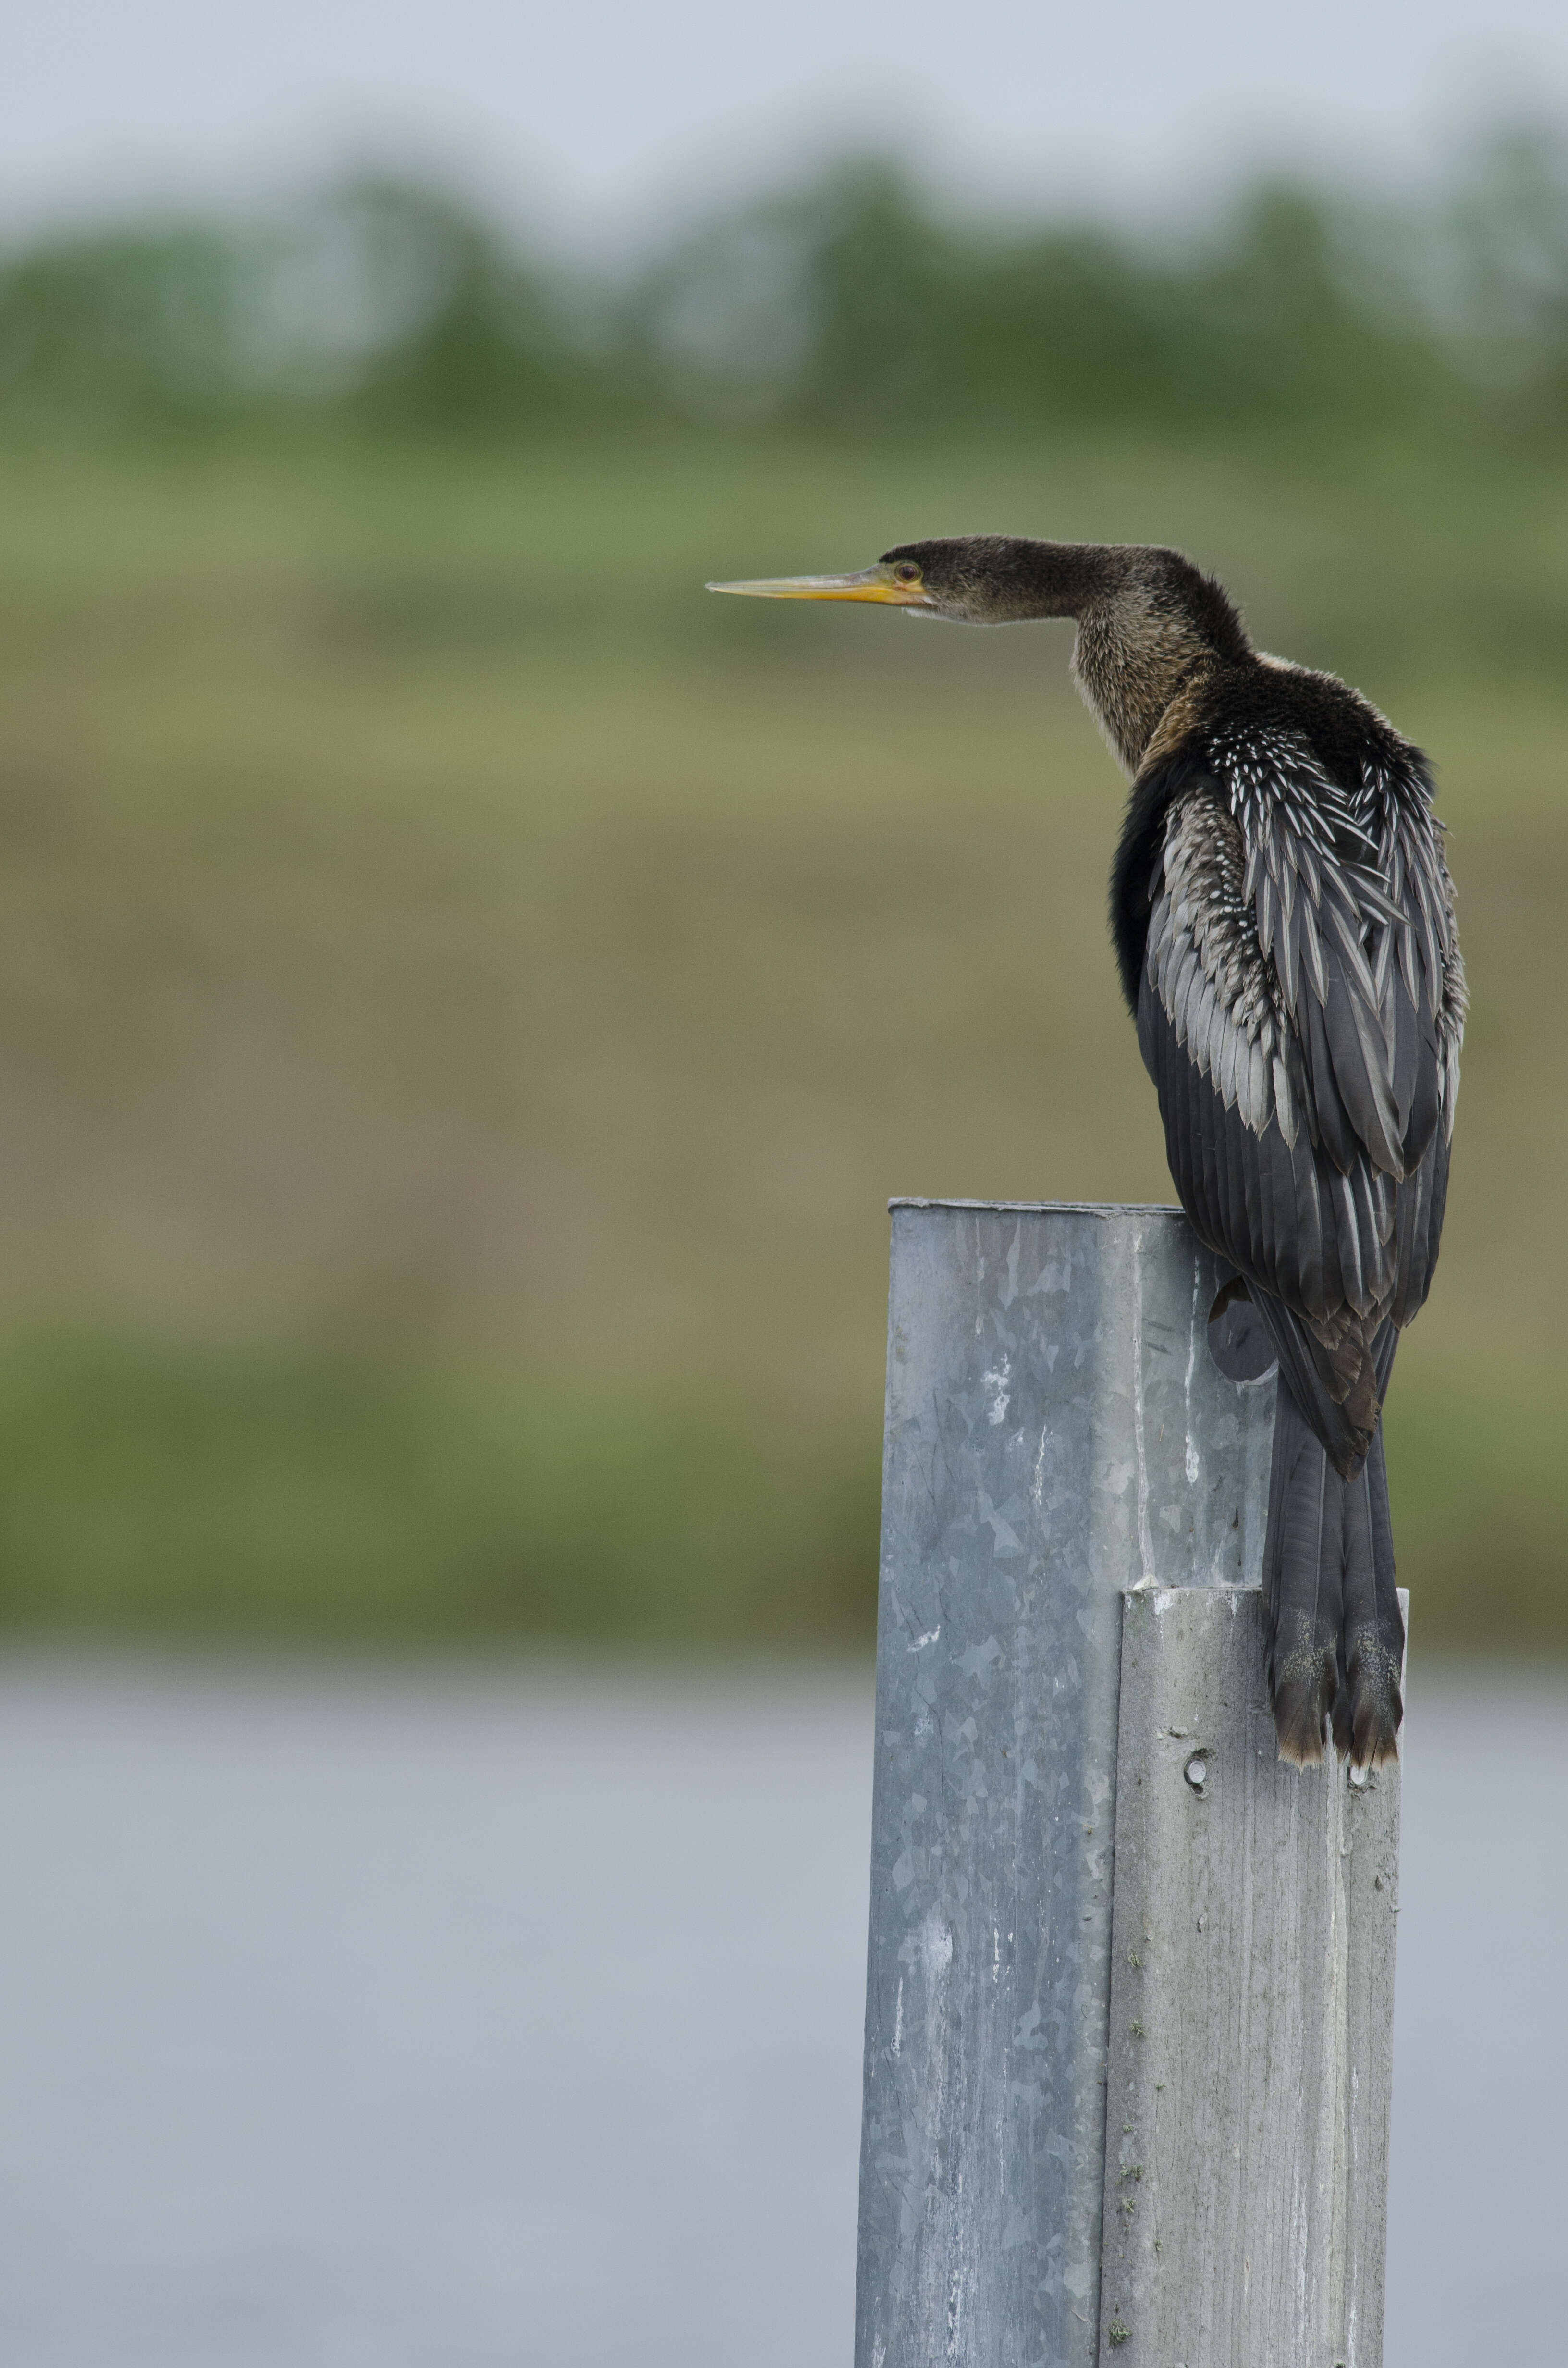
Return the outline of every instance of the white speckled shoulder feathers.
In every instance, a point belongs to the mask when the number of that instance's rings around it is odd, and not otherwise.
[[[1238,825],[1215,799],[1194,791],[1172,805],[1146,942],[1148,974],[1181,1045],[1199,1071],[1256,1136],[1277,1111],[1288,1141],[1295,1138],[1296,1113],[1284,1065],[1285,1037],[1277,984],[1260,944],[1256,916],[1245,891],[1246,857]]]

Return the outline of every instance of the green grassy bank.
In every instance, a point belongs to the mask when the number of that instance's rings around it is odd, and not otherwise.
[[[1120,785],[1066,684],[1063,633],[961,634],[874,613],[821,614],[708,600],[704,575],[855,564],[904,536],[982,527],[1178,541],[1227,576],[1264,644],[1346,672],[1437,756],[1475,998],[1447,1239],[1435,1300],[1403,1346],[1389,1424],[1398,1537],[1424,1642],[1567,1643],[1563,1189],[1568,1080],[1555,985],[1568,885],[1568,462],[1394,444],[1310,458],[1084,439],[960,451],[659,437],[500,454],[347,441],[326,434],[194,452],[13,451],[0,472],[0,1614],[17,1630],[403,1639],[511,1634],[806,1642],[866,1636],[872,1614],[888,1194],[1169,1198],[1157,1121],[1116,988],[1101,914]]]

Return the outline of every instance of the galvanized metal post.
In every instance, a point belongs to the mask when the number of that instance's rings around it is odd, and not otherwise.
[[[1212,1812],[1246,1761],[1221,1702],[1245,1702],[1229,1639],[1250,1622],[1232,1596],[1259,1584],[1273,1382],[1228,1378],[1209,1350],[1209,1315],[1225,1277],[1175,1209],[899,1201],[893,1214],[856,2368],[1085,2368],[1149,2329],[1158,2340],[1126,2356],[1193,2368],[1297,2355],[1223,2347],[1213,2315],[1187,2351],[1168,2350],[1182,2312],[1149,2299],[1186,2290],[1156,2214],[1151,2166],[1179,2124],[1147,2008],[1112,2006],[1112,1861],[1156,1865],[1153,1827],[1121,1840],[1117,1737],[1143,1774],[1173,1685],[1150,1683],[1148,1651],[1122,1667],[1123,1594],[1137,1591],[1139,1636],[1170,1590],[1206,1589],[1218,1626],[1199,1630],[1179,1681],[1197,1684],[1194,1734],[1212,1756],[1200,1799],[1179,1761],[1180,1805]],[[1215,2009],[1212,1949],[1196,1965],[1171,1948],[1170,2031]],[[1330,1848],[1324,1783],[1295,1777],[1296,1839],[1268,1832],[1275,1854]],[[1119,1973],[1164,1979],[1119,1924],[1158,1920],[1146,1887],[1117,1900]],[[1256,1893],[1280,1871],[1256,1862],[1255,1810],[1243,1807],[1234,1873]],[[1387,1875],[1397,1788],[1381,1785],[1378,1848]],[[1372,2145],[1377,2100],[1343,2123],[1350,2146]],[[1307,1975],[1320,1907],[1341,1894],[1313,1892],[1299,1970]],[[1365,2260],[1335,2290],[1370,2295]],[[1346,1961],[1340,1994],[1368,1992],[1364,1971]],[[1272,2237],[1300,2244],[1301,2217]],[[1211,2213],[1200,2241],[1225,2241]]]
[[[1351,1783],[1344,1768],[1301,1772],[1279,1764],[1263,1676],[1262,1601],[1256,1591],[1153,1589],[1129,1594],[1124,1627],[1116,1827],[1101,2358],[1204,2368],[1376,2368],[1381,2359],[1400,1798],[1397,1769]]]

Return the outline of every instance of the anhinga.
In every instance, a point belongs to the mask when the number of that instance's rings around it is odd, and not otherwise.
[[[1362,1767],[1393,1756],[1400,1722],[1403,1627],[1397,1600],[1381,1414],[1400,1330],[1422,1307],[1433,1278],[1445,1201],[1465,999],[1453,905],[1427,761],[1366,700],[1336,679],[1256,651],[1221,586],[1170,548],[1069,544],[988,536],[901,544],[860,574],[714,585],[716,590],[778,598],[876,601],[971,624],[1072,618],[1077,626],[1073,675],[1133,784],[1111,880],[1111,931],[1143,1059],[1156,1085],[1174,1183],[1195,1230],[1244,1282],[1278,1355],[1278,1377],[1266,1556],[1269,1680],[1281,1756],[1302,1765],[1322,1759],[1327,1734]]]

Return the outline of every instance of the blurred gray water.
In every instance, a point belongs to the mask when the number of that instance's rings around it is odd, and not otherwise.
[[[869,1688],[863,1674],[812,1670],[698,1679],[521,1667],[487,1673],[209,1669],[32,1661],[0,1672],[0,1991],[1,2355],[8,2368],[846,2368],[850,2350],[870,1752]],[[1406,1761],[1387,2368],[1556,2368],[1568,2352],[1563,1971],[1568,1956],[1568,1692],[1494,1676],[1475,1694],[1418,1674]]]

